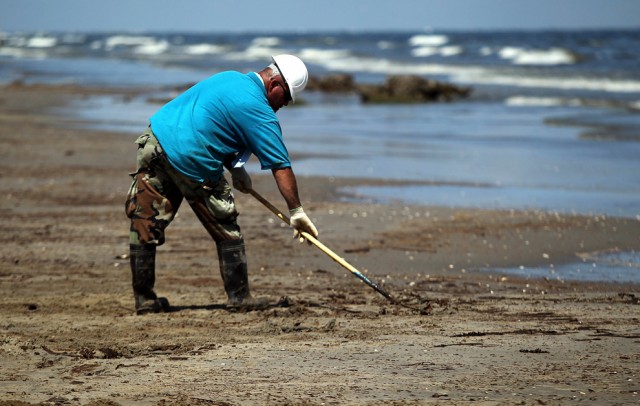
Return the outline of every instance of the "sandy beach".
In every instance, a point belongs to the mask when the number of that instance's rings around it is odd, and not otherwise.
[[[537,212],[467,210],[438,207],[368,205],[341,202],[336,191],[343,185],[374,184],[379,181],[314,177],[298,178],[305,207],[319,229],[321,241],[403,302],[421,311],[391,303],[317,249],[291,240],[291,231],[251,196],[236,193],[241,225],[246,238],[252,293],[271,305],[245,312],[226,308],[214,244],[186,205],[168,230],[167,243],[158,250],[156,291],[173,305],[169,313],[135,316],[128,260],[128,220],[124,214],[124,200],[135,161],[135,134],[126,135],[83,129],[82,124],[50,112],[50,108],[101,91],[78,88],[13,85],[0,89],[1,217],[0,312],[0,405],[43,404],[117,405],[289,405],[548,404],[620,405],[640,403],[640,286],[537,279],[528,280],[476,269],[559,264],[601,252],[640,250],[640,220]],[[254,177],[254,187],[279,208],[285,208],[269,173]]]

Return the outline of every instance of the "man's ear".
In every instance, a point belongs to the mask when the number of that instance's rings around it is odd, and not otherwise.
[[[272,76],[266,83],[266,91],[268,96],[270,96],[275,88],[278,84],[278,83]]]
[[[272,76],[269,80],[268,85],[269,83],[269,90],[273,89],[275,87],[280,85],[279,81],[277,80],[277,76]]]

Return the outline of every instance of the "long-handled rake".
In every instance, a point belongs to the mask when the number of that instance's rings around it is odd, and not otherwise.
[[[336,262],[345,268],[358,278],[392,302],[400,305],[400,303],[396,300],[385,290],[378,284],[372,281],[361,273],[361,272],[331,250],[313,236],[308,233],[303,231],[301,234],[305,239],[318,248],[330,257]],[[271,211],[286,224],[290,225],[290,219],[267,200],[254,190],[250,190],[250,194],[253,196]]]

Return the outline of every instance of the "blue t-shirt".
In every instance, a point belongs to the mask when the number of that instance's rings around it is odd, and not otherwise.
[[[239,72],[230,71],[219,73],[198,83],[168,103],[150,118],[151,127],[172,165],[180,172],[192,179],[202,182],[216,182],[223,173],[223,162],[228,155],[250,150],[259,160],[263,169],[291,167],[289,156],[283,141],[281,128],[278,120],[266,97],[266,90],[259,76],[255,73],[244,74]]]

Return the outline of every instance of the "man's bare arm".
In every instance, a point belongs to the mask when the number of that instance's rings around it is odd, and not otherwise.
[[[298,190],[296,178],[293,171],[290,167],[286,168],[273,169],[272,172],[280,192],[287,204],[289,210],[295,209],[301,206]]]

